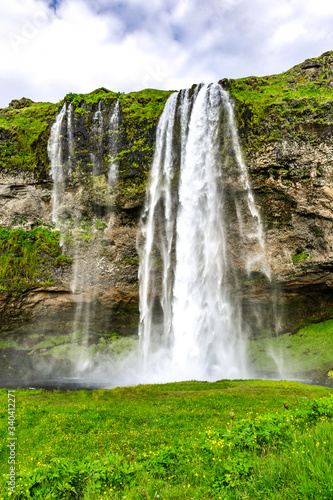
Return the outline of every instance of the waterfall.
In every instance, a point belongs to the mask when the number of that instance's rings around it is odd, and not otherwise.
[[[58,226],[59,210],[64,192],[64,173],[62,153],[63,138],[61,133],[63,120],[66,113],[66,103],[65,103],[51,128],[50,137],[48,143],[48,153],[51,165],[51,174],[53,181],[53,199],[52,220],[55,224],[57,228]]]
[[[69,170],[71,170],[72,164],[72,162],[74,158],[74,137],[73,133],[72,114],[72,103],[70,103],[67,110],[67,125],[68,145],[68,162]]]
[[[266,258],[264,234],[260,213],[255,203],[254,196],[252,191],[246,166],[242,156],[241,150],[238,137],[238,133],[233,111],[233,107],[229,97],[226,100],[226,105],[230,127],[232,140],[232,146],[235,153],[237,164],[239,167],[241,182],[245,190],[246,202],[252,218],[252,231],[245,234],[243,231],[243,222],[240,211],[240,208],[236,201],[237,216],[239,223],[242,236],[243,237],[252,239],[252,248],[247,256],[246,263],[246,269],[248,273],[256,269],[263,272],[269,279],[271,276],[270,267]]]
[[[196,87],[195,91],[183,90],[170,96],[158,124],[155,153],[145,208],[142,218],[138,247],[140,255],[140,319],[139,332],[143,362],[143,374],[154,372],[155,380],[204,379],[214,380],[224,377],[245,377],[247,373],[244,353],[247,333],[238,295],[240,267],[248,272],[259,271],[268,276],[262,225],[239,144],[231,99],[218,83]]]
[[[114,108],[112,112],[110,117],[109,130],[109,153],[111,161],[108,174],[108,184],[111,188],[115,184],[118,174],[118,163],[115,159],[118,153],[119,145],[118,135],[119,129],[119,100],[117,100]]]
[[[140,318],[139,333],[145,364],[147,360],[151,346],[151,336],[153,329],[154,292],[153,273],[153,247],[157,237],[156,228],[158,215],[162,215],[162,219],[158,236],[160,240],[161,254],[163,261],[163,282],[161,300],[161,304],[164,314],[164,320],[162,327],[161,343],[167,344],[171,334],[171,309],[172,289],[170,285],[171,281],[171,255],[174,227],[174,216],[172,198],[171,183],[173,176],[172,160],[174,123],[178,96],[174,92],[167,101],[158,126],[156,140],[156,148],[151,173],[151,178],[143,220],[147,221],[142,226],[142,233],[144,240],[144,246],[143,251],[139,249],[140,259],[139,275],[140,287]],[[162,200],[164,207],[163,213],[159,214]]]
[[[98,175],[101,164],[103,160],[102,157],[102,148],[103,126],[103,117],[101,109],[101,101],[99,101],[97,110],[94,114],[93,119],[93,129],[92,131],[94,139],[94,149],[90,152],[90,156],[93,167],[93,175]]]
[[[73,272],[71,282],[71,290],[73,296],[72,343],[79,347],[73,355],[73,375],[81,375],[93,362],[88,349],[91,336],[95,335],[96,307],[101,289],[101,274],[105,268],[101,263],[102,240],[110,237],[113,221],[108,188],[117,182],[118,166],[115,159],[118,153],[119,104],[117,100],[106,126],[106,111],[100,100],[93,115],[88,135],[89,150],[84,152],[86,168],[90,168],[90,175],[81,176],[82,151],[80,141],[81,131],[73,117],[72,104],[62,107],[52,127],[48,145],[48,150],[53,181],[53,220],[61,233],[61,242],[65,241],[65,248],[73,257]],[[87,201],[92,209],[88,216],[84,213]],[[95,184],[99,189],[99,198],[95,198]],[[111,164],[104,161],[105,157],[111,157]]]
[[[251,310],[244,293],[246,287],[254,286],[255,280],[270,279],[270,270],[266,258],[263,226],[239,143],[232,101],[219,84],[201,85],[173,93],[167,101],[157,127],[155,151],[137,243],[140,260],[139,273],[140,318],[139,329],[139,378],[135,355],[106,368],[115,380],[134,382],[155,382],[192,379],[212,380],[249,376],[246,358],[246,343],[254,322],[261,317],[260,306]],[[76,135],[81,133],[79,122],[70,105],[62,107],[52,127],[48,146],[53,180],[53,219],[61,232],[70,236],[72,254],[74,258],[72,289],[75,305],[72,321],[73,342],[82,349],[76,359],[76,376],[94,370],[94,362],[88,348],[93,335],[98,336],[98,301],[108,277],[109,268],[102,251],[107,240],[111,240],[114,220],[111,210],[118,170],[120,115],[119,102],[115,101],[108,116],[105,106],[100,102],[94,112],[88,132],[89,151],[83,150]],[[86,174],[81,176],[81,162],[85,160]]]

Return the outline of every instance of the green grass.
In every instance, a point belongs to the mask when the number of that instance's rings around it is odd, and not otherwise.
[[[304,376],[308,372],[310,378],[312,378],[313,372],[317,372],[321,377],[326,376],[329,371],[333,369],[333,320],[329,320],[321,323],[308,325],[301,329],[296,334],[285,334],[275,338],[266,338],[250,341],[249,348],[249,360],[253,367],[260,371],[267,372],[277,372],[277,367],[282,375],[294,377]]]
[[[248,77],[235,80],[221,80],[222,85],[227,86],[231,96],[235,99],[237,119],[241,135],[248,155],[262,149],[268,143],[284,139],[298,141],[318,142],[321,128],[331,124],[333,120],[333,102],[332,79],[330,67],[332,51],[312,60],[321,65],[314,73],[307,73],[300,64],[281,74],[259,77]],[[282,168],[277,174],[285,185],[291,182],[290,172]],[[298,171],[295,175],[302,181],[307,182],[309,178],[307,171]]]
[[[164,104],[166,100],[173,91],[165,91],[154,89],[146,89],[126,94],[122,92],[113,92],[103,87],[86,94],[79,94],[71,93],[67,94],[61,104],[65,101],[72,104],[75,108],[75,112],[82,114],[87,113],[82,106],[86,106],[90,104],[95,105],[100,102],[109,103],[115,103],[118,98],[123,113],[128,114],[140,121],[143,120],[156,119],[163,109]]]
[[[332,389],[289,382],[249,381],[223,380],[215,383],[195,382],[140,386],[107,390],[66,392],[16,391],[17,447],[17,483],[16,498],[56,499],[71,498],[94,499],[106,498],[111,499],[207,499],[274,498],[278,499],[331,498],[328,493],[332,485],[332,475],[327,473],[332,465],[332,422],[333,410]],[[3,440],[1,450],[1,491],[0,498],[4,498],[8,450]],[[7,432],[7,390],[1,390],[0,403],[3,410],[0,427],[4,436]]]
[[[278,453],[271,453],[262,457],[255,462],[253,472],[257,477],[253,484],[243,487],[243,498],[284,499],[294,498],[299,499],[331,499],[333,495],[333,484],[331,471],[332,467],[332,423],[323,423],[305,432],[296,432],[290,445]]]

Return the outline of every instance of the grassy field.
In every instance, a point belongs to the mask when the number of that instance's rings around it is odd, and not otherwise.
[[[333,389],[296,383],[253,380],[243,381],[222,380],[215,383],[193,382],[141,386],[103,390],[70,392],[30,390],[16,390],[16,492],[7,497],[24,499],[134,499],[329,499],[333,498],[333,435],[332,430],[333,404]],[[8,459],[9,453],[6,438],[8,434],[7,390],[1,390],[1,431],[4,438],[1,449],[1,499],[7,498],[6,475],[9,471]]]

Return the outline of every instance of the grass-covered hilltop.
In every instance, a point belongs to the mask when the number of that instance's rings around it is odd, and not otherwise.
[[[130,163],[132,168],[138,168],[138,174],[149,167],[152,157],[156,125],[167,99],[172,92],[149,89],[127,94],[112,92],[102,87],[88,94],[68,94],[59,104],[43,103],[36,103],[26,98],[12,101],[9,106],[0,111],[0,126],[1,136],[0,167],[6,173],[33,173],[35,179],[50,180],[47,147],[51,124],[64,102],[72,103],[76,120],[84,117],[84,123],[88,125],[91,112],[101,101],[105,106],[113,104],[118,98],[122,114],[121,133],[122,146],[127,146],[118,153],[122,172]],[[329,136],[332,115],[333,65],[333,52],[328,52],[317,58],[310,59],[281,74],[263,77],[250,77],[233,80],[222,79],[219,83],[232,95],[236,102],[237,120],[244,147],[248,156],[268,143],[283,139],[310,142],[318,141],[318,128]],[[293,180],[282,172],[285,182]],[[303,173],[297,180],[306,179],[306,175]]]
[[[137,231],[154,152],[157,122],[172,91],[147,90],[126,94],[100,88],[88,94],[68,94],[60,103],[36,103],[27,98],[12,101],[8,108],[0,110],[0,273],[1,351],[6,373],[15,373],[22,365],[16,355],[21,352],[27,371],[37,358],[61,360],[61,370],[65,370],[71,356],[72,328],[71,324],[77,300],[92,301],[96,310],[95,327],[89,330],[89,345],[94,353],[106,348],[117,353],[136,343],[138,319],[138,274]],[[271,268],[272,282],[258,273],[248,276],[243,272],[238,291],[244,315],[250,323],[255,323],[258,307],[263,313],[262,326],[254,329],[248,354],[260,373],[275,373],[278,366],[282,372],[328,382],[327,373],[333,369],[332,327],[333,197],[332,167],[333,155],[333,51],[308,60],[281,74],[232,80],[221,79],[219,83],[232,97],[242,150],[265,229],[266,251]],[[52,191],[53,187],[48,146],[52,126],[62,109],[64,113],[61,132],[61,156],[66,165],[64,204],[61,214],[62,226],[56,229],[53,216]],[[85,295],[78,298],[70,292],[77,253],[87,256],[87,260],[98,263],[84,269],[88,276],[95,276],[98,267],[98,279],[91,279]],[[277,333],[280,337],[273,340],[277,351],[288,352],[288,367],[268,354],[266,340]],[[265,313],[265,304],[274,296],[278,320]],[[119,122],[117,131],[110,132],[110,117],[119,104]],[[108,184],[110,167],[117,163],[118,177],[112,187]],[[311,356],[318,345],[324,346],[316,355]],[[116,149],[110,147],[111,139],[117,145]],[[237,248],[231,248],[230,253],[237,253]]]
[[[281,74],[263,77],[250,77],[233,80],[220,80],[221,85],[229,91],[236,101],[238,124],[247,152],[249,156],[259,149],[264,147],[267,143],[279,140],[290,140],[312,142],[318,141],[318,130],[321,126],[323,132],[329,135],[332,118],[333,62],[333,52],[328,52],[317,58],[310,59]],[[296,175],[292,172],[288,175],[281,171],[282,179],[288,185]],[[296,179],[306,181],[306,172]]]

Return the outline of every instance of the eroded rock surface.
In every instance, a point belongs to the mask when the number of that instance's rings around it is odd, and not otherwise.
[[[333,53],[327,53],[319,58],[307,61],[281,76],[283,84],[274,83],[278,76],[230,81],[221,81],[234,98],[242,145],[257,203],[260,208],[265,229],[266,249],[272,275],[273,285],[257,276],[250,277],[257,285],[248,292],[245,284],[242,291],[244,310],[249,312],[253,303],[258,304],[263,312],[268,299],[275,293],[281,314],[279,331],[294,331],[301,323],[326,319],[332,316],[333,304],[333,102],[329,97],[332,85]],[[5,330],[55,311],[72,310],[81,297],[116,311],[130,311],[124,322],[116,313],[114,326],[123,334],[133,333],[138,319],[138,257],[136,247],[139,219],[143,207],[146,184],[151,163],[157,121],[167,96],[158,96],[154,102],[150,96],[124,96],[121,105],[119,184],[108,201],[105,181],[108,163],[101,164],[96,176],[92,177],[92,164],[89,160],[90,147],[97,138],[90,132],[99,99],[103,99],[102,111],[107,115],[118,97],[105,90],[98,97],[71,96],[77,132],[76,175],[68,184],[66,218],[78,225],[82,219],[92,221],[87,238],[87,246],[81,248],[82,272],[99,277],[84,290],[79,289],[73,294],[73,267],[50,270],[53,284],[25,291],[19,295],[2,292],[0,303],[2,318],[1,325]],[[51,122],[48,114],[48,125],[33,143],[32,150],[38,152],[37,171],[9,168],[3,159],[0,176],[0,203],[1,223],[2,227],[31,229],[36,222],[52,225],[52,180],[46,167],[47,143]],[[4,112],[6,117],[25,109],[32,110],[34,103],[23,103]],[[260,110],[251,100],[251,92],[264,95]],[[65,253],[75,261],[75,250],[65,241],[63,248]],[[12,135],[4,127],[0,132],[8,149]],[[313,94],[306,95],[305,85],[313,85]],[[107,134],[100,143],[107,147]],[[99,221],[95,218],[97,206],[100,214]],[[229,251],[237,255],[237,245]],[[160,108],[153,112],[152,102]],[[98,228],[97,222],[105,225],[102,230]],[[319,89],[323,96],[314,93]],[[113,208],[109,214],[108,205]]]

